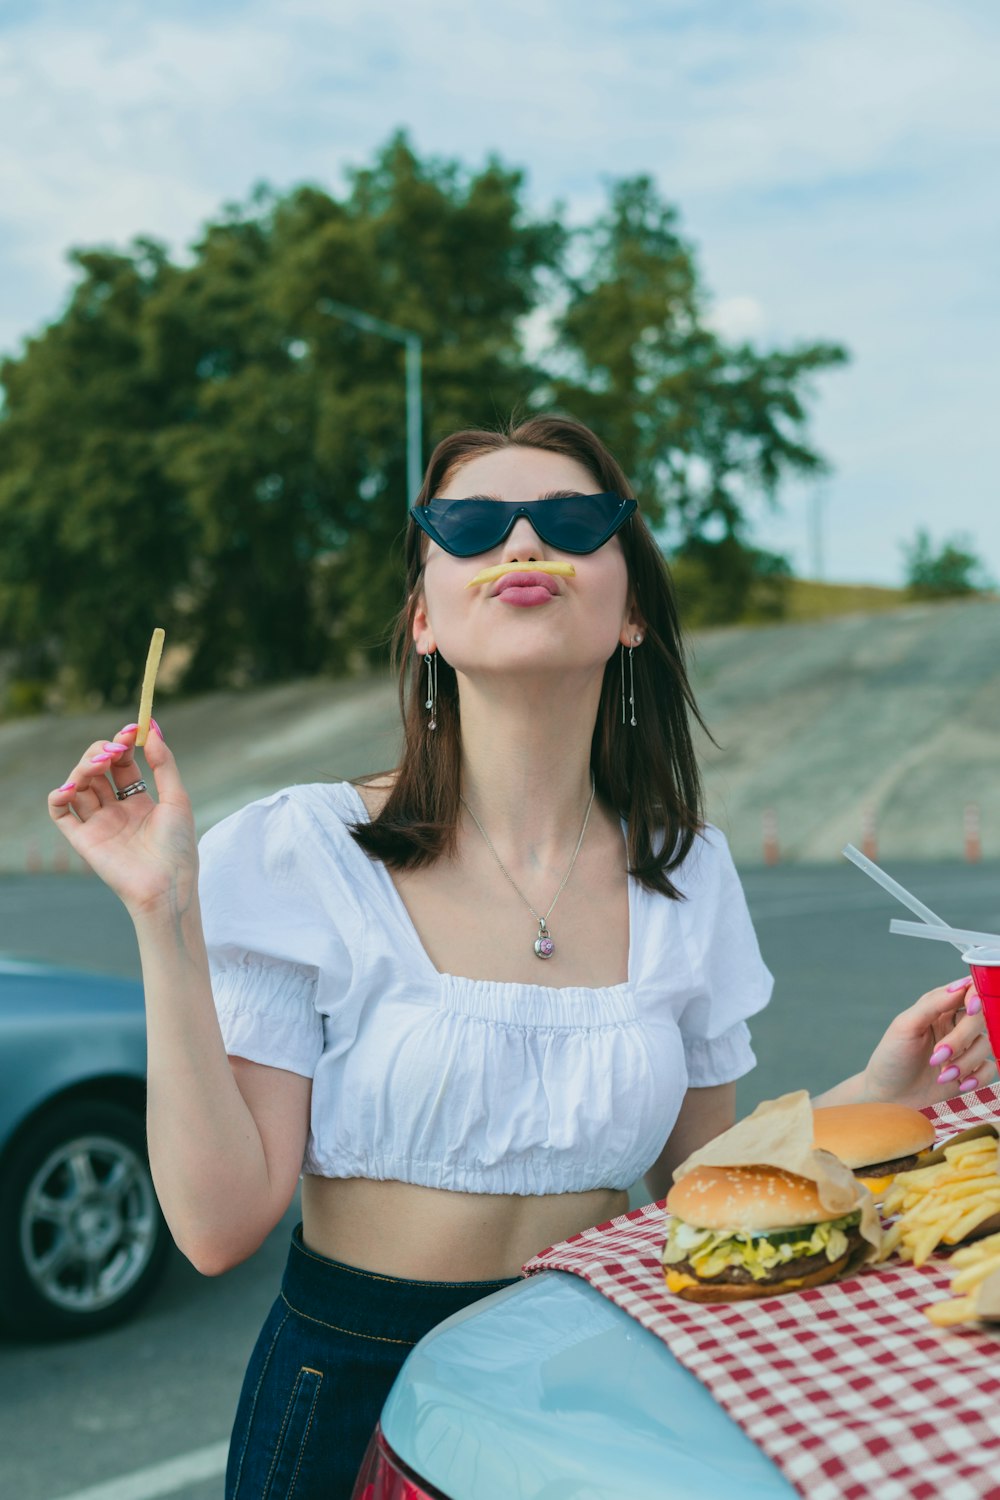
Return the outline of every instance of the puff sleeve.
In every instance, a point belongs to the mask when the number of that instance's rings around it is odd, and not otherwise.
[[[693,991],[679,1019],[690,1087],[705,1087],[733,1081],[751,1070],[756,1063],[746,1019],[769,1003],[774,979],[763,962],[743,891],[725,836],[713,825],[707,825],[683,865],[682,887],[687,899],[680,904],[681,926],[694,979]]]
[[[312,1078],[324,1047],[324,1018],[317,1003],[318,975],[342,967],[345,986],[351,970],[347,949],[321,913],[309,851],[316,838],[310,813],[286,790],[252,804],[214,826],[201,838],[199,890],[214,998],[227,1053]]]

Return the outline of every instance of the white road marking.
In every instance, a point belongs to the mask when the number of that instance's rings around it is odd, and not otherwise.
[[[171,1495],[191,1484],[217,1477],[225,1472],[228,1450],[228,1440],[207,1445],[161,1463],[143,1468],[115,1479],[61,1496],[57,1500],[156,1500],[160,1497]]]

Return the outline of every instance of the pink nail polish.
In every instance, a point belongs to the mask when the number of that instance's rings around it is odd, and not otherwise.
[[[105,752],[112,754],[122,753],[127,747],[123,745],[111,742],[105,742],[103,747]]]
[[[73,789],[77,786],[75,782],[68,782],[56,789],[59,791],[64,791]]]
[[[940,1066],[953,1056],[951,1047],[946,1044],[941,1044],[931,1055],[928,1061],[928,1066]]]
[[[963,1080],[959,1086],[959,1092],[964,1092],[969,1091],[978,1087],[978,1081],[976,1077],[972,1076]]]
[[[138,728],[138,723],[131,723],[122,727],[119,733],[126,733]]]
[[[155,719],[151,718],[150,723],[152,727],[160,738],[163,739],[163,733]]]
[[[966,999],[965,1009],[967,1014],[972,1015],[979,1014],[982,1009],[982,1004],[981,999],[977,993]]]
[[[954,1065],[942,1071],[938,1076],[937,1083],[949,1083],[959,1078],[960,1074],[960,1069]]]
[[[947,993],[954,993],[969,986],[972,983],[971,976],[965,978],[948,985],[946,988]]]
[[[95,764],[106,764],[112,759],[111,755],[105,753],[101,753],[90,758],[90,763]]]

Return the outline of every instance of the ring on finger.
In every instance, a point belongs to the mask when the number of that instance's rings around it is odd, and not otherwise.
[[[123,788],[116,789],[115,794],[117,800],[122,801],[147,790],[145,781],[141,778]]]

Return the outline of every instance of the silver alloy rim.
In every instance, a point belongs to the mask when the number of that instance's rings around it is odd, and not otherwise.
[[[154,1251],[157,1229],[156,1201],[145,1160],[122,1140],[99,1134],[87,1134],[63,1143],[46,1159],[30,1183],[23,1205],[20,1239],[25,1266],[34,1285],[50,1305],[81,1314],[98,1312],[120,1300],[138,1282]]]

